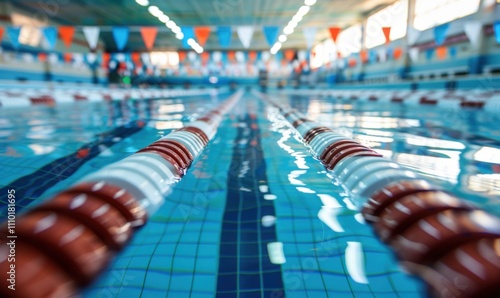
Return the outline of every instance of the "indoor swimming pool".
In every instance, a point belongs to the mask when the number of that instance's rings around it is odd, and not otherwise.
[[[362,204],[345,189],[333,172],[327,170],[311,152],[277,107],[266,102],[258,91],[247,90],[233,108],[224,116],[215,136],[192,164],[183,178],[172,187],[164,202],[95,281],[81,290],[82,297],[315,297],[426,297],[425,284],[404,272],[393,253],[374,233],[358,209]],[[83,101],[75,103],[0,109],[0,195],[2,214],[7,214],[7,190],[15,188],[17,212],[21,213],[77,183],[84,177],[125,158],[203,115],[231,96],[229,91],[200,95],[150,99],[93,102]],[[410,106],[397,103],[356,100],[306,92],[283,92],[272,90],[265,95],[275,102],[292,108],[313,120],[363,144],[457,196],[478,205],[492,214],[500,217],[500,132],[497,126],[499,114],[479,109],[452,109],[435,106]]]

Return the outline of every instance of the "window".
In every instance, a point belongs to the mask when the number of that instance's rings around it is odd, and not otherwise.
[[[385,43],[385,36],[382,29],[384,27],[391,27],[390,40],[395,40],[404,37],[406,34],[408,14],[408,0],[401,0],[375,13],[368,17],[365,30],[365,44],[366,48],[372,48]]]
[[[344,30],[340,33],[338,37],[337,42],[338,49],[342,56],[344,57],[348,56],[353,53],[357,53],[360,52],[362,43],[362,28],[361,24],[357,24],[350,27]]]
[[[150,55],[150,59],[152,64],[157,66],[161,69],[177,69],[179,64],[179,57],[177,52],[151,52]]]
[[[414,28],[421,31],[431,28],[474,13],[479,9],[480,0],[416,0],[415,9]]]
[[[21,26],[21,29],[19,38],[19,42],[22,44],[31,46],[35,47],[39,45],[42,37],[42,33],[40,32],[40,28],[47,25],[47,23],[31,17],[21,14],[13,12],[11,18],[14,26]]]

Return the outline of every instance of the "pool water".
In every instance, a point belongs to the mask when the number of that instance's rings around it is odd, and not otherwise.
[[[85,297],[422,297],[426,295],[425,286],[418,280],[402,272],[392,252],[375,237],[370,226],[366,224],[350,196],[311,154],[276,108],[267,105],[254,94],[247,92],[233,110],[224,119],[215,137],[168,196],[162,206],[96,281],[81,293]],[[0,200],[5,203],[6,188],[16,188],[18,209],[35,205],[77,182],[84,176],[134,153],[201,114],[226,98],[229,94],[171,99],[92,103],[0,110],[0,188]],[[272,100],[292,106],[312,119],[352,137],[424,176],[462,198],[475,202],[493,214],[500,215],[500,132],[495,126],[498,116],[475,110],[444,110],[437,107],[407,107],[402,105],[336,99],[331,97],[301,96],[271,93]]]

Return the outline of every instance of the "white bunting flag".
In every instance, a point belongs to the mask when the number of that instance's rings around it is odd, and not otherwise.
[[[421,33],[422,32],[412,27],[409,27],[407,33],[407,41],[409,46],[413,46],[417,41],[420,36]]]
[[[474,47],[478,46],[478,44],[480,40],[481,35],[481,31],[483,27],[483,25],[481,21],[469,21],[464,24],[464,30],[469,40]]]
[[[378,57],[380,62],[386,62],[387,58],[387,52],[386,48],[380,48],[377,52]]]
[[[91,50],[95,50],[97,46],[100,32],[100,29],[97,27],[83,27],[83,29],[82,30]]]
[[[303,33],[305,37],[307,48],[310,49],[314,46],[315,38],[316,40],[317,28],[315,27],[306,27],[304,28],[303,29]]]
[[[245,48],[249,48],[252,40],[255,29],[253,26],[241,26],[237,28],[237,33],[240,40],[244,47]]]
[[[93,64],[95,63],[97,59],[97,55],[94,53],[87,53],[86,56],[87,61],[89,64]]]
[[[142,52],[144,53],[141,53],[141,59],[143,63],[143,64],[148,65],[150,65],[150,54],[146,52]]]
[[[419,49],[417,48],[411,48],[408,53],[409,53],[409,56],[412,61],[415,62],[418,60],[419,56]]]

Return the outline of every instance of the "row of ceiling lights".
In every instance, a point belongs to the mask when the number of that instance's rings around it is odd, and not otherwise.
[[[283,33],[278,37],[278,41],[270,48],[270,53],[274,55],[281,49],[283,43],[287,41],[289,35],[293,33],[295,29],[303,18],[310,10],[311,6],[315,4],[318,0],[305,0],[304,5],[300,7],[296,13],[285,27],[284,26]]]
[[[149,13],[155,17],[174,33],[176,38],[180,40],[184,39],[184,35],[180,27],[156,6],[150,5],[149,0],[135,0],[137,4],[148,8]],[[203,48],[192,38],[188,38],[187,43],[188,45],[199,54],[203,53]]]

